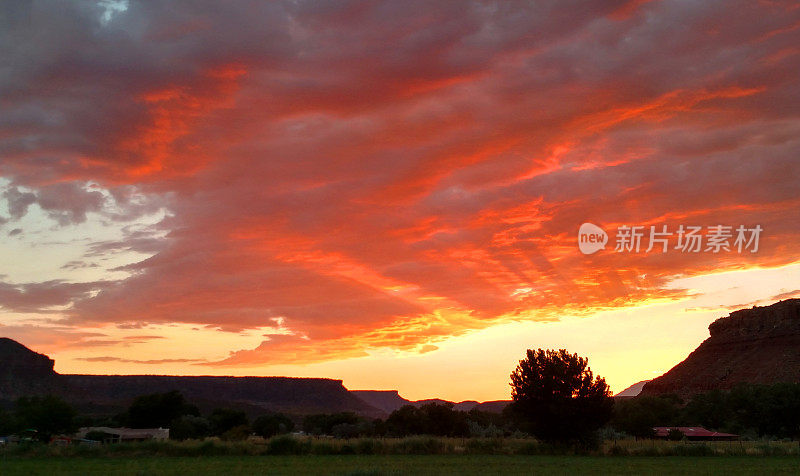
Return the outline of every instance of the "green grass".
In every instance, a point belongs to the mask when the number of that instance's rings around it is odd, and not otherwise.
[[[691,457],[675,456],[665,457],[552,456],[469,455],[304,455],[300,456],[229,456],[173,457],[148,456],[136,458],[85,457],[10,458],[0,459],[0,475],[41,475],[64,474],[87,475],[190,475],[219,474],[227,476],[260,474],[279,475],[309,474],[314,475],[406,475],[443,474],[476,475],[496,474],[509,475],[521,474],[740,474],[798,474],[800,470],[800,458],[792,456],[749,457],[745,456]]]

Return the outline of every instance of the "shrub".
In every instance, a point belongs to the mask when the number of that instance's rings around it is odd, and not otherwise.
[[[246,425],[240,425],[229,429],[220,435],[221,439],[225,441],[241,441],[247,439],[251,434],[250,426]]]
[[[715,451],[712,447],[705,444],[681,444],[672,448],[670,452],[672,455],[679,456],[707,456],[714,455]]]
[[[527,442],[516,449],[515,454],[524,455],[537,455],[542,453],[541,449],[541,445],[533,441],[529,441],[531,442]]]
[[[446,452],[446,444],[440,439],[428,437],[412,437],[403,439],[396,447],[399,452],[403,454],[442,454]]]
[[[170,425],[170,438],[175,440],[198,439],[208,436],[211,431],[210,422],[205,418],[199,416],[189,415],[184,415],[174,420]]]
[[[360,419],[355,413],[349,412],[343,412],[334,414],[316,414],[306,416],[303,421],[302,428],[306,433],[318,435],[320,434],[331,435],[335,426],[346,424],[354,425],[359,423]]]
[[[486,439],[482,438],[480,439],[474,438],[467,441],[466,452],[472,454],[500,454],[504,453],[504,443],[502,439],[496,438]]]
[[[380,453],[383,449],[383,445],[380,441],[373,439],[362,439],[357,442],[356,447],[356,453],[361,454],[376,454]]]
[[[298,440],[289,436],[279,436],[270,440],[268,444],[268,453],[275,455],[298,455],[303,453],[305,448],[307,451],[310,447],[308,447]]]
[[[234,428],[248,425],[248,421],[245,413],[242,411],[226,408],[218,408],[212,411],[209,417],[209,421],[211,425],[211,430],[214,435],[221,435]]]
[[[312,443],[310,447],[310,453],[317,455],[334,455],[338,454],[339,450],[331,441],[318,441]]]

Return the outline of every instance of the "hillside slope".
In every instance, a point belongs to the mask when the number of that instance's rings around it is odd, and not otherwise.
[[[767,384],[782,382],[800,383],[800,299],[789,299],[768,306],[739,310],[715,321],[709,326],[710,336],[683,361],[663,375],[646,383],[641,393],[647,395],[674,393],[684,397],[717,389],[729,389],[740,383]]]

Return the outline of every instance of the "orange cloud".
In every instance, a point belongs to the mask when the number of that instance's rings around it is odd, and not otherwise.
[[[667,286],[674,277],[754,266],[775,266],[797,261],[798,141],[797,10],[741,4],[722,12],[699,5],[631,1],[590,3],[578,10],[562,4],[435,5],[424,15],[394,2],[319,7],[301,2],[238,3],[214,13],[195,3],[166,11],[157,4],[134,4],[102,28],[85,9],[70,4],[37,14],[46,38],[14,25],[27,59],[8,79],[7,116],[0,121],[1,175],[10,183],[3,195],[12,221],[21,219],[35,203],[63,226],[81,224],[94,213],[110,223],[131,220],[164,209],[165,219],[145,232],[125,228],[123,239],[92,242],[85,252],[92,259],[131,249],[151,257],[121,268],[129,278],[73,284],[56,280],[0,285],[0,303],[5,309],[44,313],[58,305],[66,328],[184,323],[230,332],[267,328],[276,331],[255,349],[237,349],[218,365],[321,361],[361,356],[382,348],[423,353],[441,339],[515,319],[554,320],[560,315],[683,297],[689,292]],[[758,254],[614,253],[580,254],[575,243],[578,226],[588,220],[612,230],[621,225],[761,225],[765,231]]]

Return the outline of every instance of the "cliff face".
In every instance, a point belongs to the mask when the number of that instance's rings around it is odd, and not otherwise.
[[[45,355],[34,352],[16,341],[6,338],[0,338],[0,399],[8,399],[29,393],[42,393],[54,387],[57,375],[54,371],[54,361]]]
[[[35,377],[48,377],[54,375],[54,361],[45,355],[34,352],[21,344],[11,339],[5,338],[0,338],[0,376],[23,375],[29,375]]]
[[[386,413],[387,415],[400,408],[405,405],[412,405],[415,403],[400,396],[397,390],[382,391],[380,390],[352,390],[351,393],[369,405],[379,409]]]
[[[729,389],[740,383],[767,384],[782,382],[800,383],[800,299],[790,299],[767,306],[735,311],[727,317],[716,320],[709,326],[710,336],[682,362],[662,376],[647,383],[641,393],[647,395],[675,393],[683,397],[716,389]]]

